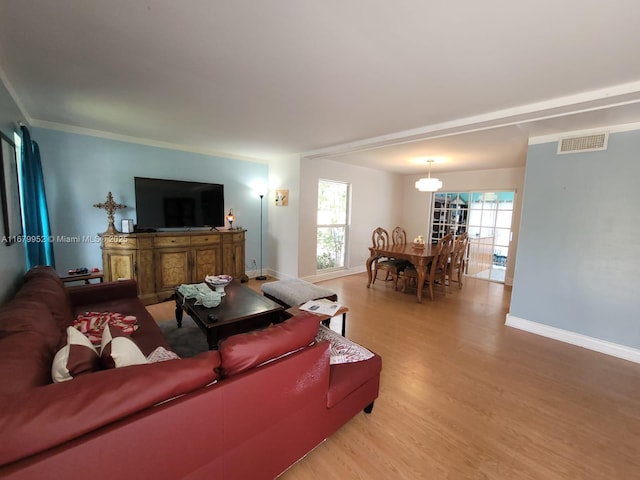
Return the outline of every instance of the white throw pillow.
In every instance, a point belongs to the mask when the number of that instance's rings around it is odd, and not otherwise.
[[[131,365],[144,364],[149,363],[144,355],[135,343],[124,334],[118,327],[106,324],[102,337],[100,358],[103,368],[117,368]]]
[[[61,382],[70,380],[79,375],[95,371],[100,369],[100,358],[96,350],[86,336],[73,327],[67,327],[67,344],[58,351],[53,359],[51,374],[54,382]]]

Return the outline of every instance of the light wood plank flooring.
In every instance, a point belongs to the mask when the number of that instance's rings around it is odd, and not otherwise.
[[[461,292],[455,286],[450,294],[417,305],[414,294],[395,292],[390,284],[378,280],[372,288],[366,289],[366,275],[360,274],[319,283],[337,292],[341,302],[349,306],[347,336],[382,355],[383,362],[380,395],[370,416],[362,412],[279,478],[284,480],[373,479],[559,479],[640,479],[640,365],[575,347],[504,326],[511,290],[501,284],[467,278]],[[148,307],[157,320],[173,316],[172,303]],[[259,283],[252,279],[248,284],[259,291]]]

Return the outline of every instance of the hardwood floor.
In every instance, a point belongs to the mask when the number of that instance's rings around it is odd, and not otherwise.
[[[284,480],[371,479],[627,479],[640,478],[640,365],[503,326],[511,297],[509,287],[466,277],[463,289],[418,304],[412,294],[394,291],[390,282],[378,281],[371,289],[366,289],[366,275],[361,274],[318,283],[337,292],[341,303],[349,306],[347,337],[379,353],[383,360],[380,395],[370,416],[361,413],[280,477]],[[173,306],[150,306],[150,310],[159,319]],[[250,286],[259,290],[259,283],[251,279]]]

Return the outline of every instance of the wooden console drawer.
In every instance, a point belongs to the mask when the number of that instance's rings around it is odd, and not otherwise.
[[[207,235],[195,235],[191,237],[191,245],[215,245],[221,243],[221,236],[218,234],[211,234]]]
[[[244,232],[240,233],[237,233],[227,234],[223,236],[223,243],[228,244],[236,243],[240,242],[244,242]]]
[[[171,236],[163,237],[159,236],[155,238],[155,246],[160,248],[167,247],[181,247],[190,245],[190,236]]]

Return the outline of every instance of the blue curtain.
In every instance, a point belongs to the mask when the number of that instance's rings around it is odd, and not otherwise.
[[[28,268],[38,265],[46,265],[55,266],[49,218],[39,148],[36,142],[32,141],[27,127],[21,126],[22,140],[21,177],[22,194],[25,241]]]

